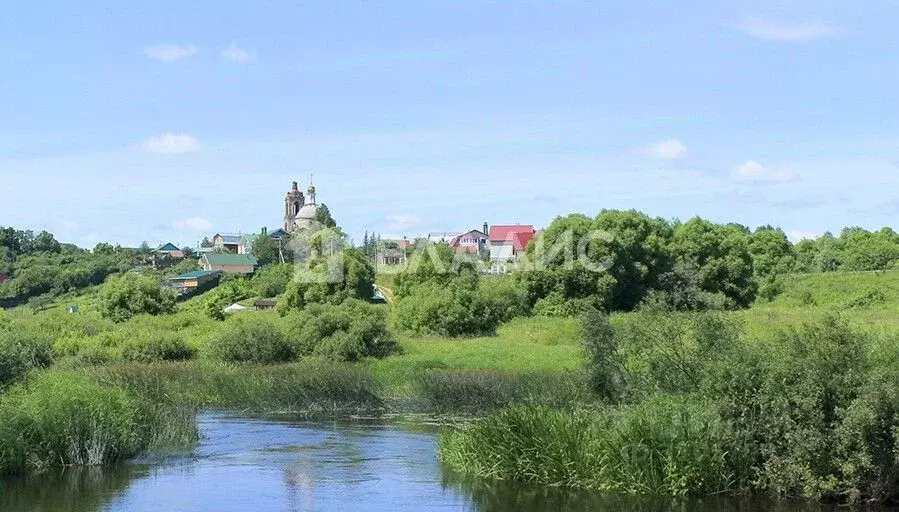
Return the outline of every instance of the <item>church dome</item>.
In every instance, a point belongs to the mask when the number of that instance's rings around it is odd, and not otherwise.
[[[315,220],[317,213],[317,206],[314,204],[306,204],[300,208],[296,215],[296,219]]]

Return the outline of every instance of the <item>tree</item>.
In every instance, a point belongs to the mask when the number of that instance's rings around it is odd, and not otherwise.
[[[899,259],[899,236],[891,228],[884,228],[876,232],[870,232],[861,228],[845,228],[840,236],[840,258],[843,270],[859,271],[882,270],[892,268]]]
[[[252,252],[262,266],[280,262],[279,241],[274,240],[265,233],[262,233],[253,237],[252,242]]]
[[[116,249],[111,244],[102,242],[97,244],[92,251],[94,254],[105,255],[110,255],[115,253]]]
[[[789,241],[786,235],[781,229],[770,226],[760,226],[751,235],[750,249],[753,259],[753,265],[756,275],[763,277],[786,274],[792,271],[796,265],[796,252],[794,247]]]
[[[33,251],[38,252],[57,253],[61,252],[61,244],[55,239],[53,235],[46,231],[42,231],[34,238],[33,245]]]
[[[698,284],[702,290],[711,293],[722,293],[731,300],[736,307],[746,307],[755,299],[756,285],[753,279],[754,272],[752,257],[750,250],[751,238],[748,228],[734,224],[715,224],[697,217],[675,227],[671,247],[672,253],[681,264],[698,268]]]
[[[304,268],[300,268],[296,278],[289,283],[278,306],[281,313],[285,314],[291,310],[299,310],[312,303],[320,303],[339,304],[348,299],[353,298],[369,302],[374,292],[375,270],[371,263],[359,249],[345,249],[334,256],[311,259]]]
[[[162,287],[151,277],[135,273],[130,273],[123,276],[112,278],[101,288],[99,296],[101,314],[106,317],[116,322],[121,322],[129,319],[135,315],[142,314],[157,315],[173,313],[175,309],[176,295],[172,290]]]

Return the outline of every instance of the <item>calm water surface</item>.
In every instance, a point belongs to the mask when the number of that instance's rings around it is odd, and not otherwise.
[[[655,501],[572,492],[529,486],[476,483],[462,479],[442,469],[436,458],[435,427],[418,423],[376,420],[318,422],[239,418],[220,414],[204,414],[199,417],[202,439],[192,452],[152,456],[113,468],[57,471],[21,478],[0,480],[0,512],[39,511],[127,511],[132,512],[187,511],[250,512],[328,510],[397,511],[554,511],[705,510],[718,512],[767,510],[802,511],[835,510],[813,504],[760,502],[749,500],[710,500],[686,502]]]

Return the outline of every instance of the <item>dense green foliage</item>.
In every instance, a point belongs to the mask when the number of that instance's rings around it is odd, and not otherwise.
[[[131,254],[113,251],[91,253],[69,244],[60,244],[51,234],[44,231],[35,236],[32,232],[0,227],[0,275],[6,276],[7,280],[0,279],[0,306],[10,306],[30,302],[34,305],[42,305],[50,298],[102,283],[109,275],[122,272],[130,268],[132,261]]]
[[[763,225],[754,231],[737,224],[716,224],[697,217],[682,223],[651,218],[637,211],[603,210],[594,219],[578,214],[557,218],[527,249],[526,263],[516,275],[537,313],[571,317],[592,308],[608,311],[631,311],[644,301],[678,310],[734,309],[747,307],[759,297],[770,301],[783,290],[779,277],[795,272],[858,271],[885,270],[894,268],[899,260],[899,236],[888,227],[872,233],[860,228],[847,228],[837,237],[827,234],[816,240],[805,240],[793,245],[781,229]]]
[[[292,310],[300,310],[308,304],[321,303],[338,304],[348,299],[370,300],[374,292],[375,272],[374,267],[359,249],[346,249],[333,256],[316,258],[309,260],[308,264],[295,269],[295,278],[287,284],[285,292],[278,305],[280,311],[285,314]]]
[[[287,335],[297,356],[322,356],[334,361],[356,361],[366,357],[384,357],[397,351],[398,347],[397,342],[387,330],[385,312],[381,309],[358,300],[350,299],[338,305],[324,304],[313,304],[301,311],[291,313],[286,317]]]
[[[174,292],[169,289],[161,287],[155,278],[136,273],[130,273],[123,276],[113,278],[103,285],[100,291],[100,311],[106,317],[116,322],[121,322],[140,314],[158,315],[174,313],[176,297]]]
[[[308,356],[318,356],[334,361],[355,361],[368,357],[384,357],[397,351],[397,342],[387,330],[384,312],[379,308],[355,299],[350,299],[338,304],[311,304],[301,310],[294,311],[282,318],[276,317],[247,318],[238,316],[229,320],[212,340],[212,353],[224,361],[266,364],[291,361]]]
[[[846,500],[894,499],[899,481],[899,462],[894,455],[899,447],[899,373],[895,368],[897,337],[854,329],[832,314],[797,328],[783,329],[765,340],[748,340],[732,316],[720,313],[677,313],[649,309],[610,321],[597,312],[586,317],[584,334],[592,385],[612,405],[593,412],[569,412],[539,409],[513,409],[488,418],[465,430],[446,434],[441,445],[441,457],[453,467],[477,475],[636,493],[683,495],[755,490],[775,495]]]
[[[174,361],[190,359],[196,356],[196,349],[186,343],[180,335],[173,333],[155,331],[127,340],[121,348],[122,352],[122,358],[127,361],[150,363],[161,361]]]
[[[483,286],[474,261],[455,258],[451,249],[446,244],[427,244],[423,250],[414,256],[408,268],[394,276],[394,283],[397,300],[392,311],[392,323],[396,328],[413,333],[455,337],[493,334],[501,322],[526,312],[528,308],[524,295],[501,284],[494,283]]]
[[[232,362],[246,362],[262,364],[269,364],[293,360],[296,355],[294,347],[288,342],[283,332],[273,323],[260,319],[245,321],[241,319],[235,319],[231,327],[218,335],[213,341],[212,348],[214,353],[222,360]]]
[[[7,329],[0,325],[0,391],[10,384],[23,378],[33,368],[40,368],[52,364],[52,339],[45,334],[25,331]]]
[[[548,485],[585,488],[611,492],[666,495],[713,494],[738,489],[747,478],[744,454],[734,445],[727,423],[718,418],[714,410],[697,403],[671,399],[661,399],[622,409],[606,409],[597,413],[567,412],[541,407],[518,407],[502,411],[477,422],[465,431],[445,431],[441,437],[439,454],[442,461],[457,470],[482,477],[511,479]]]
[[[94,465],[118,461],[136,454],[149,447],[175,440],[191,441],[196,439],[196,427],[192,414],[187,415],[172,408],[150,402],[120,389],[97,385],[87,377],[66,373],[46,373],[19,385],[0,397],[0,473],[19,472],[27,468],[43,468],[60,465]]]

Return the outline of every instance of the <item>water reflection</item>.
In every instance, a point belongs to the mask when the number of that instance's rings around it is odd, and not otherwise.
[[[461,478],[443,470],[436,458],[435,427],[416,423],[375,420],[312,422],[238,418],[217,414],[203,414],[198,419],[202,437],[200,443],[189,453],[159,455],[117,467],[56,471],[20,478],[0,479],[0,511],[127,512],[154,511],[296,511],[319,510],[413,511],[462,510],[474,512],[615,511],[692,511],[737,512],[761,510],[791,512],[832,511],[833,507],[802,503],[774,503],[749,500],[713,499],[674,502],[639,498],[603,496],[591,493],[496,482],[488,483]]]
[[[84,512],[99,510],[130,484],[135,479],[146,475],[149,471],[146,467],[138,465],[124,465],[112,467],[66,468],[52,470],[20,477],[11,477],[0,480],[0,512],[33,512],[37,511]]]
[[[843,509],[830,505],[810,502],[790,501],[774,501],[748,497],[736,498],[710,498],[673,500],[669,499],[627,496],[614,496],[549,487],[536,487],[507,482],[485,482],[466,478],[446,470],[441,481],[444,488],[456,490],[465,496],[473,510],[480,512],[535,512],[556,511],[579,512],[753,512],[761,511],[772,512],[832,512]]]

